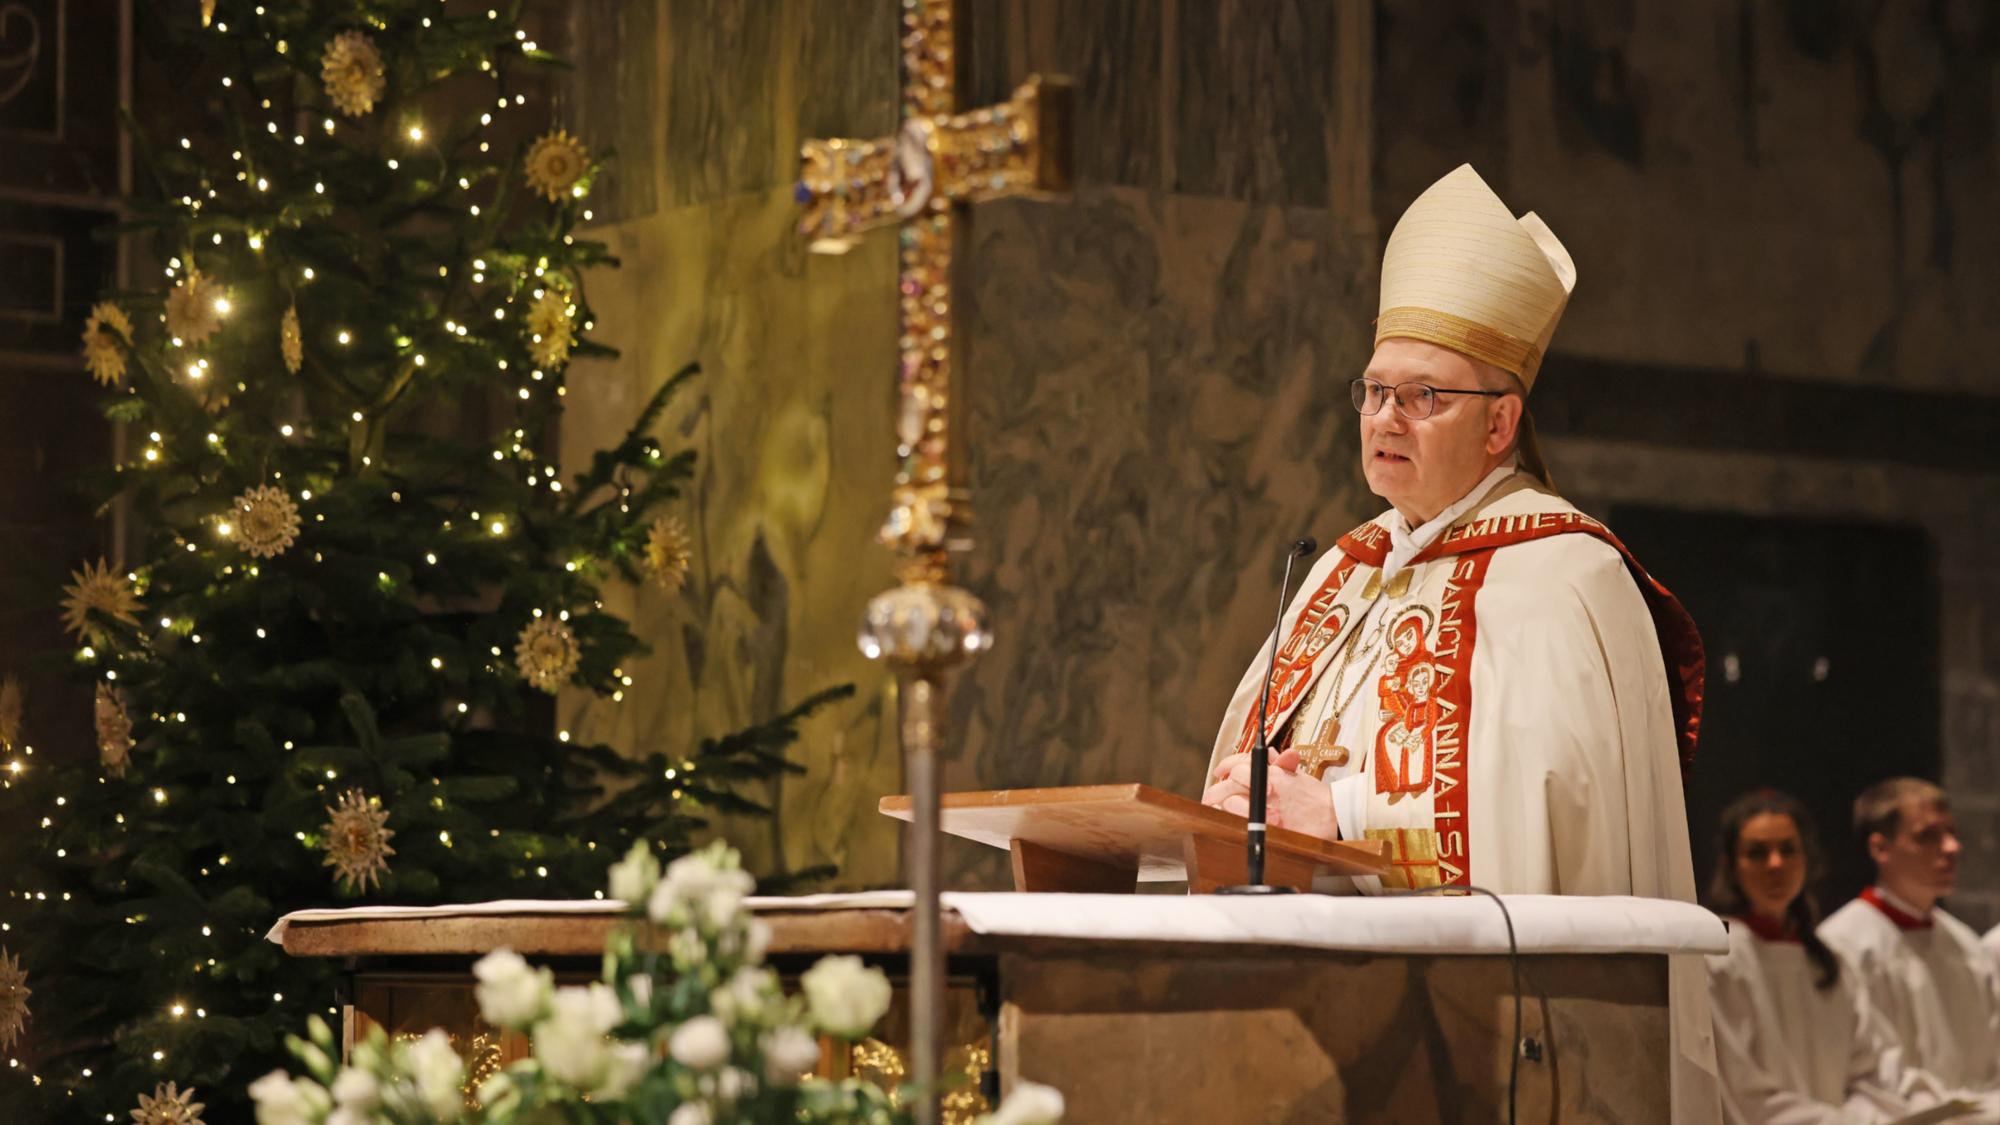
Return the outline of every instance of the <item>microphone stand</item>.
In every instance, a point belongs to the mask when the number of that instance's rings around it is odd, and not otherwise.
[[[1293,893],[1294,889],[1286,886],[1272,886],[1265,883],[1266,826],[1269,761],[1267,734],[1268,701],[1275,677],[1277,653],[1283,642],[1284,615],[1289,599],[1291,573],[1295,560],[1316,552],[1317,544],[1310,536],[1294,542],[1287,553],[1266,676],[1259,696],[1255,739],[1251,754],[1246,841],[1247,884],[1217,889],[1218,894],[1260,895]]]

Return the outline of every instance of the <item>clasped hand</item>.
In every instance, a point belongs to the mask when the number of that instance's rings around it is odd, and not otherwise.
[[[1297,772],[1301,755],[1294,749],[1271,754],[1266,787],[1266,823],[1330,840],[1339,838],[1329,785],[1313,777]],[[1250,753],[1238,753],[1224,758],[1209,777],[1210,784],[1202,796],[1202,803],[1241,816],[1249,815]]]

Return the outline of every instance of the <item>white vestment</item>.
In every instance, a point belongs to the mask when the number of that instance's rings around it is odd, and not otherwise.
[[[1816,987],[1817,973],[1798,941],[1766,940],[1741,921],[1730,920],[1730,953],[1708,958],[1716,1047],[1726,1120],[1733,1125],[1886,1125],[1938,1100],[1924,1076],[1905,1072],[1856,970],[1845,964],[1830,987]]]
[[[1448,531],[1410,561],[1407,590],[1375,564],[1400,562],[1412,533],[1393,511],[1350,534],[1312,568],[1286,614],[1282,641],[1273,636],[1246,670],[1222,723],[1210,764],[1249,745],[1271,646],[1278,645],[1280,676],[1268,702],[1266,728],[1274,745],[1308,746],[1331,755],[1321,776],[1331,785],[1340,836],[1388,843],[1401,887],[1467,883],[1496,892],[1644,896],[1694,901],[1674,696],[1699,695],[1698,641],[1694,641],[1692,692],[1686,667],[1668,668],[1651,609],[1619,548],[1585,529],[1604,530],[1528,474],[1502,468],[1473,490]],[[1673,963],[1676,1121],[1710,1123],[1715,1116],[1714,1059],[1704,965],[1692,956]],[[1483,553],[1449,553],[1460,546],[1507,541]]]
[[[2000,1090],[2000,966],[1971,929],[1939,908],[1931,911],[1928,920],[1913,919],[1916,912],[1874,887],[1869,894],[1881,897],[1888,909],[1860,897],[1833,913],[1818,929],[1821,939],[1857,970],[1875,1008],[1881,1012],[1906,1067],[1925,1071],[1947,1090],[1989,1097]],[[1888,910],[1904,915],[1904,929]]]

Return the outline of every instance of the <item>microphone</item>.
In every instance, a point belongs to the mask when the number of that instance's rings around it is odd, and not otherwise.
[[[1293,542],[1287,551],[1266,677],[1259,695],[1255,739],[1251,753],[1246,858],[1247,884],[1219,889],[1217,893],[1234,894],[1290,893],[1293,888],[1268,886],[1264,884],[1269,757],[1266,730],[1269,698],[1275,678],[1277,653],[1283,642],[1284,615],[1289,601],[1291,575],[1295,561],[1317,552],[1317,542],[1309,535]]]

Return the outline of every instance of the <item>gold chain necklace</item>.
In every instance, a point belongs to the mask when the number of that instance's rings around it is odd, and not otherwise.
[[[1310,742],[1294,747],[1300,752],[1300,770],[1317,779],[1327,767],[1345,765],[1352,752],[1336,743],[1341,731],[1340,718],[1352,704],[1368,681],[1369,674],[1381,658],[1382,650],[1379,646],[1384,636],[1389,613],[1385,610],[1365,640],[1357,632],[1343,648],[1342,659],[1331,680],[1336,697],[1336,705]],[[1412,576],[1413,568],[1407,568],[1385,587],[1378,574],[1372,575],[1363,592],[1371,598],[1363,613],[1364,622],[1371,615],[1385,592],[1399,598],[1415,585]],[[1370,650],[1371,655],[1343,699],[1339,697],[1340,684],[1358,648]],[[1299,710],[1293,722],[1300,721],[1327,681],[1322,680]]]

